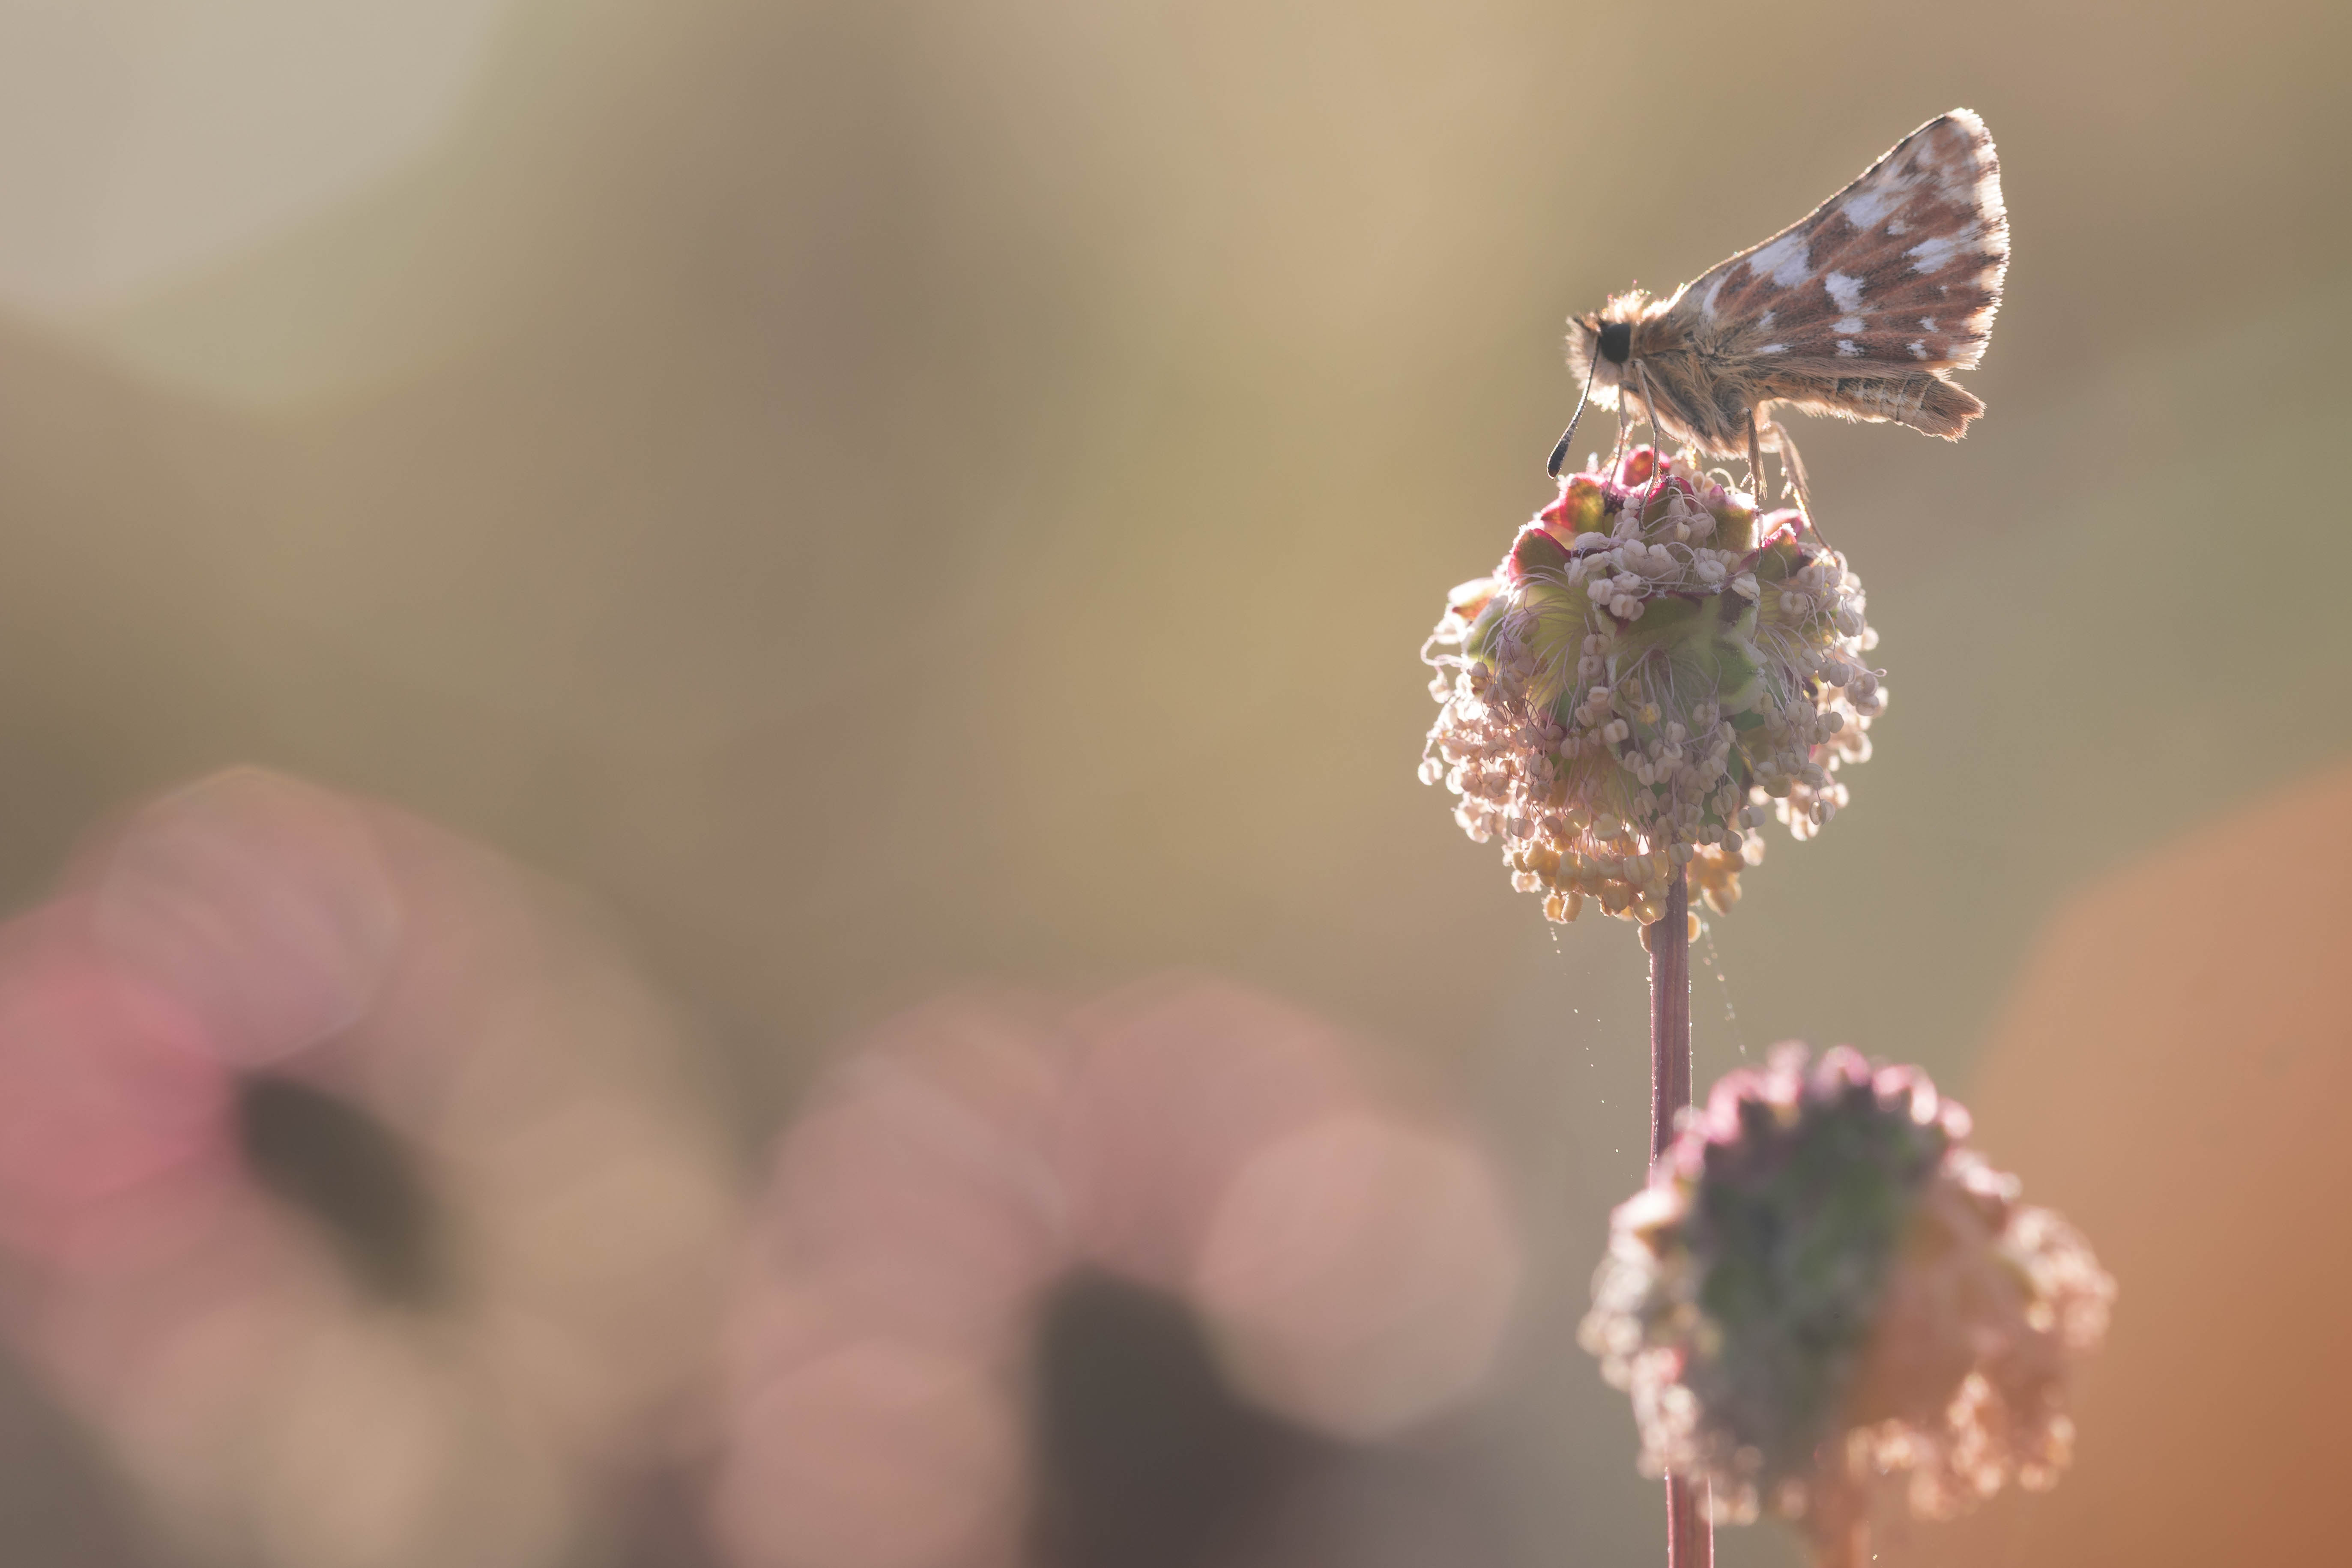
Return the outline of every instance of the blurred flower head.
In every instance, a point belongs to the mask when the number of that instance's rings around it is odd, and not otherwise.
[[[1948,1518],[2014,1479],[2031,1489],[2050,1487],[2068,1459],[2072,1433],[2063,1402],[2071,1366],[2102,1339],[2115,1289],[2081,1237],[2053,1213],[2018,1203],[2019,1184],[1963,1147],[1969,1118],[1914,1068],[1874,1068],[1845,1047],[1810,1061],[1802,1045],[1777,1047],[1769,1067],[1727,1076],[1660,1159],[1645,1189],[1614,1211],[1612,1240],[1580,1338],[1613,1384],[1632,1394],[1647,1470],[1706,1479],[1718,1517],[1745,1522],[1762,1510],[1805,1520],[1818,1542],[1832,1545],[1864,1517],[1875,1485],[1901,1477],[1915,1515]]]
[[[1549,919],[1573,920],[1590,898],[1613,917],[1655,921],[1677,867],[1687,867],[1694,889],[1719,912],[1738,900],[1739,868],[1761,858],[1758,825],[1773,813],[1801,839],[1823,826],[1848,798],[1836,770],[1868,756],[1867,727],[1885,704],[1881,675],[1860,661],[1876,638],[1864,621],[1861,583],[1791,510],[1758,516],[1750,499],[1684,463],[1637,447],[1612,472],[1583,471],[1563,479],[1558,498],[1524,526],[1494,575],[1457,586],[1424,652],[1441,710],[1425,745],[1421,776],[1458,795],[1455,817],[1475,842],[1500,837],[1516,888],[1543,894]]]
[[[580,1483],[587,1467],[613,1478],[648,1462],[685,1424],[714,1338],[735,1205],[716,1134],[678,1080],[676,1039],[621,959],[514,868],[399,813],[261,770],[238,769],[163,795],[84,846],[57,898],[0,928],[0,1330],[109,1450],[180,1544],[240,1563],[324,1568],[533,1568],[573,1549],[576,1525],[599,1506]]]
[[[831,1072],[782,1140],[749,1241],[729,1331],[727,1444],[711,1504],[716,1536],[739,1568],[963,1568],[1023,1562],[1039,1500],[1031,1469],[1041,1331],[1062,1282],[1097,1277],[1146,1292],[1197,1325],[1220,1378],[1244,1402],[1308,1432],[1351,1441],[1382,1438],[1456,1403],[1476,1386],[1495,1354],[1517,1288],[1520,1255],[1493,1173],[1475,1144],[1369,1086],[1361,1048],[1314,1016],[1230,984],[1158,983],[1075,1011],[1003,997],[943,999],[885,1024]]]

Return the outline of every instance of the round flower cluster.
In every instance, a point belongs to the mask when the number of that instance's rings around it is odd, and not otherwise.
[[[1760,822],[1773,813],[1801,839],[1820,829],[1848,799],[1839,765],[1868,758],[1868,723],[1885,709],[1882,676],[1860,659],[1877,639],[1864,621],[1861,583],[1792,509],[1759,515],[1749,498],[1676,460],[1638,447],[1611,473],[1583,471],[1563,479],[1558,498],[1522,528],[1495,575],[1458,586],[1423,652],[1441,710],[1426,742],[1420,776],[1458,794],[1456,818],[1475,842],[1500,836],[1517,888],[1543,893],[1549,918],[1572,921],[1589,897],[1613,917],[1659,919],[1677,868],[1718,912],[1737,900],[1738,869],[1761,858]]]
[[[2115,1289],[2081,1237],[2056,1214],[2019,1204],[2019,1184],[1963,1147],[1969,1119],[1914,1068],[1874,1067],[1844,1047],[1810,1061],[1802,1045],[1780,1046],[1767,1067],[1727,1075],[1661,1158],[1645,1189],[1614,1211],[1611,1249],[1595,1279],[1595,1304],[1579,1333],[1612,1384],[1631,1393],[1643,1443],[1643,1469],[1706,1479],[1717,1518],[1745,1523],[1763,1510],[1802,1520],[1832,1562],[1866,1518],[1874,1481],[1901,1475],[1915,1515],[1948,1518],[2014,1479],[2031,1489],[2049,1487],[2068,1460],[2072,1432],[2062,1401],[2071,1364],[2103,1338]]]

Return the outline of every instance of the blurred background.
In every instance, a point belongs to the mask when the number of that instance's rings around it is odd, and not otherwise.
[[[1090,1286],[1042,1318],[1054,1367],[1147,1369],[1046,1379],[1002,1484],[1116,1500],[1182,1462],[1087,1468],[1101,1441],[1260,1455],[1265,1528],[1168,1549],[1167,1562],[1611,1563],[1656,1556],[1658,1489],[1633,1474],[1632,1418],[1572,1340],[1612,1205],[1639,1184],[1646,1105],[1642,952],[1622,925],[1550,929],[1413,773],[1432,708],[1415,653],[1452,584],[1485,572],[1548,489],[1540,464],[1570,406],[1561,323],[1631,281],[1668,287],[1801,216],[1931,114],[1974,107],[1999,142],[2016,258],[1967,442],[1811,422],[1801,435],[1824,526],[1866,582],[1893,701],[1848,809],[1816,844],[1775,842],[1695,958],[1698,1082],[1790,1036],[1921,1063],[1963,1098],[2019,1023],[2056,912],[2107,885],[2178,911],[2180,952],[2242,937],[2272,884],[2325,889],[2344,817],[2306,793],[2230,842],[2268,881],[2145,880],[2149,858],[2352,751],[2342,432],[2352,415],[2352,140],[2342,132],[2352,21],[2328,4],[1634,6],[684,0],[0,0],[0,896],[28,911],[60,889],[99,964],[208,972],[204,944],[124,947],[121,893],[75,846],[183,842],[141,802],[236,763],[311,783],[228,811],[157,886],[203,885],[281,853],[332,918],[318,973],[438,975],[383,1036],[458,1048],[530,998],[516,1060],[609,1113],[662,1198],[644,1236],[704,1236],[662,1339],[731,1289],[720,1239],[772,1178],[769,1147],[877,1025],[975,983],[1050,994],[1038,1017],[1171,969],[1222,976],[1340,1034],[1353,1074],[1499,1173],[1493,1291],[1516,1302],[1483,1383],[1374,1434],[1244,1409],[1165,1297]],[[425,1508],[375,1500],[258,1535],[183,1528],[188,1497],[122,1458],[142,1395],[75,1383],[25,1308],[0,1366],[0,1542],[36,1567],[407,1561],[390,1534],[353,1557],[347,1522]],[[803,1550],[703,1523],[709,1430],[622,1396],[557,1423],[594,1452],[521,1442],[495,1562],[755,1563]],[[2136,1122],[2104,1099],[2141,1043],[2089,1030],[2058,1132],[1980,1117],[1987,1151],[2062,1209],[2129,1204],[2116,1162],[2158,1159],[2168,1110]],[[380,1194],[412,1099],[324,1068],[238,1121],[248,1159],[289,1097],[361,1100],[390,1135],[303,1100],[286,1136]],[[320,1384],[347,1414],[468,1358],[416,1328]],[[633,999],[572,1069],[570,964]],[[405,990],[374,978],[287,1002],[316,1038]],[[2319,985],[2265,1048],[2343,1054]],[[2099,1491],[2101,1383],[2083,1405],[2084,1495],[2126,1507],[2137,1468]],[[548,1467],[630,1476],[583,1524]],[[2098,1135],[2116,1152],[2040,1178],[2032,1152]],[[499,1421],[406,1416],[410,1455]],[[1727,1532],[1725,1563],[1794,1562],[1777,1533]],[[837,1391],[949,1384],[862,1361]],[[531,1168],[599,1177],[603,1132]],[[1055,1538],[1069,1561],[1144,1561],[1079,1531]],[[803,1561],[941,1562],[924,1542]],[[397,1201],[329,1220],[398,1238]],[[55,1268],[25,1265],[11,1288],[51,1311]],[[2136,1279],[2124,1289],[2110,1381],[2125,1378]],[[327,1323],[342,1284],[286,1292]],[[625,1313],[583,1342],[642,1342]],[[2037,1103],[2015,1064],[1996,1105]],[[343,811],[381,842],[352,860]],[[2158,960],[2108,966],[2128,991]]]

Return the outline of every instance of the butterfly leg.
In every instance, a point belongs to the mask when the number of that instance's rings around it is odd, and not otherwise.
[[[1784,500],[1792,493],[1799,507],[1811,519],[1812,512],[1805,468],[1792,438],[1785,427],[1768,423],[1767,428],[1772,438],[1773,448],[1779,452],[1781,459]]]
[[[1752,495],[1760,502],[1765,493],[1765,479],[1758,426],[1758,416],[1752,406],[1746,415],[1746,444]]]

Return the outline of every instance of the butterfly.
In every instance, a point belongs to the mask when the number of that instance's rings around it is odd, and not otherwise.
[[[1928,121],[1801,222],[1720,263],[1661,300],[1634,289],[1571,321],[1568,361],[1591,397],[1711,457],[1745,457],[1760,489],[1763,449],[1781,456],[1785,484],[1810,512],[1802,460],[1772,413],[1781,406],[1858,421],[1889,421],[1956,441],[1985,405],[1950,378],[1980,361],[2001,295],[2010,244],[1995,147],[1979,116],[1963,108]],[[1558,476],[1576,425],[1572,419],[1549,465]]]

